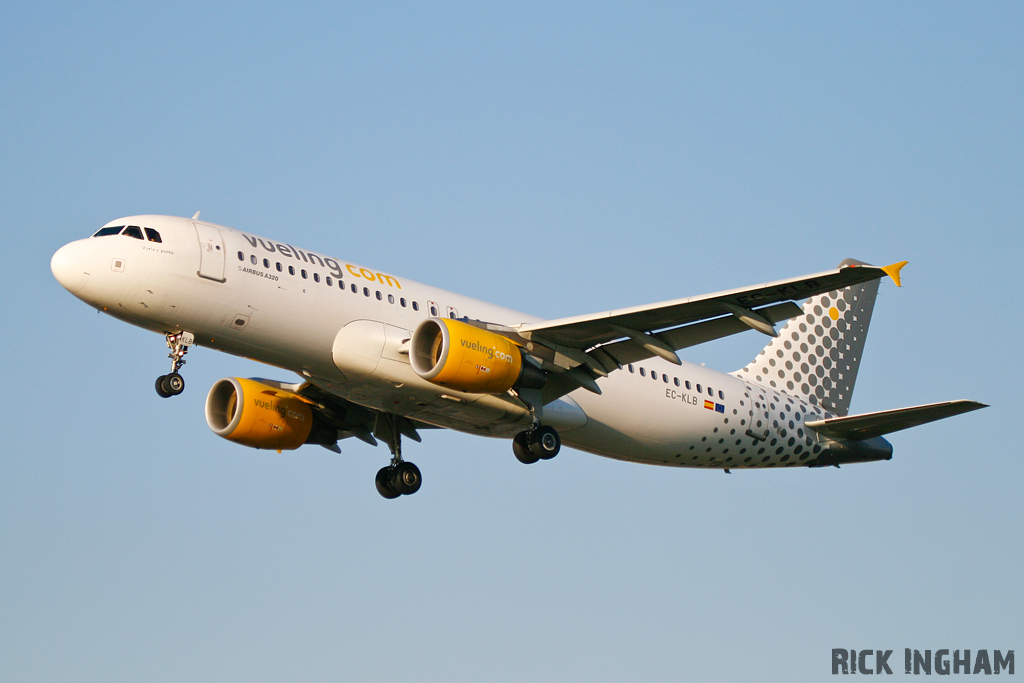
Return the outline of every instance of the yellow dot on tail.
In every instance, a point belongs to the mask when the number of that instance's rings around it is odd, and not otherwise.
[[[828,312],[831,319],[834,320],[838,320],[840,316],[839,310],[835,307],[831,307]]]

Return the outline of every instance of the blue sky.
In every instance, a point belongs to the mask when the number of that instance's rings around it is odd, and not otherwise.
[[[12,681],[215,681],[336,680],[521,681],[829,680],[831,648],[894,649],[898,674],[904,648],[1020,649],[1024,643],[1020,413],[1024,162],[1024,10],[1016,3],[868,3],[755,4],[468,4],[202,3],[173,5],[13,3],[0,10],[0,205],[4,207],[3,379],[8,432],[0,460],[0,678]],[[718,473],[630,465],[571,451],[529,468],[516,463],[506,442],[433,432],[405,452],[425,473],[416,496],[384,502],[371,483],[387,452],[345,441],[341,457],[312,446],[281,455],[250,451],[213,436],[202,417],[206,389],[222,376],[267,375],[267,368],[200,348],[188,355],[186,394],[163,402],[151,386],[166,364],[162,338],[96,314],[59,287],[48,270],[52,252],[114,218],[137,213],[194,214],[543,316],[562,317],[713,291],[829,269],[848,256],[879,264],[908,259],[903,289],[882,285],[853,402],[856,413],[964,397],[992,404],[990,409],[894,435],[893,461],[825,470]],[[727,371],[745,365],[764,342],[753,333],[686,351],[687,359]]]

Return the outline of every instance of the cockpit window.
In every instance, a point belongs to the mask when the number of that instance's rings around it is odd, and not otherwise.
[[[162,243],[162,240],[159,233],[155,230],[147,227],[143,229],[149,242]]]
[[[105,236],[116,235],[120,233],[124,226],[113,226],[102,228],[92,236],[95,237],[101,237]]]
[[[137,226],[128,226],[122,234],[126,236],[141,240],[143,239],[142,230]]]

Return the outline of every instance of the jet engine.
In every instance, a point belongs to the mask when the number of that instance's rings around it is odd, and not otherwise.
[[[411,338],[409,355],[412,368],[421,377],[433,383],[459,391],[471,393],[500,394],[514,387],[540,389],[546,383],[546,374],[538,367],[525,359],[521,348],[508,338],[457,320],[438,318],[428,318],[418,325]]]
[[[318,418],[311,405],[297,394],[250,379],[226,378],[215,383],[208,394],[205,410],[207,422],[214,433],[229,440],[258,449],[293,450],[306,443],[333,444],[337,442],[337,431]]]

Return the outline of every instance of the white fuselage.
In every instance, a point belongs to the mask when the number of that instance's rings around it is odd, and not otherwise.
[[[121,320],[158,332],[189,331],[197,344],[287,369],[346,399],[370,408],[404,415],[433,425],[507,439],[530,425],[530,413],[514,396],[462,394],[432,384],[416,375],[399,348],[420,322],[429,317],[453,317],[510,325],[539,321],[536,317],[223,226],[168,216],[133,216],[107,224],[145,226],[160,232],[161,243],[119,235],[84,239],[69,244],[56,253],[51,266],[59,281],[78,298]],[[565,445],[612,458],[663,465],[727,468],[803,465],[826,447],[801,423],[826,416],[821,408],[720,372],[684,362],[680,367],[654,357],[599,380],[600,395],[580,389],[544,408],[544,422],[558,428]],[[746,432],[759,417],[770,431],[752,436]]]

